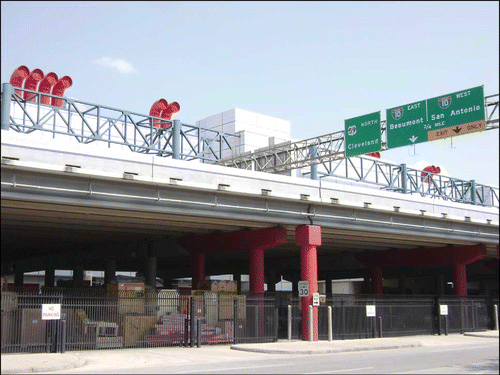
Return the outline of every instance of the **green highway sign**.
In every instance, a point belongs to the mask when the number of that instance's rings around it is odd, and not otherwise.
[[[381,150],[381,130],[380,111],[369,114],[345,120],[345,151],[346,157],[350,157],[363,154],[375,152]]]
[[[425,100],[392,108],[386,110],[387,128],[387,145],[388,149],[460,135],[485,130],[486,125],[484,103],[484,90],[482,86],[472,88],[440,96]]]

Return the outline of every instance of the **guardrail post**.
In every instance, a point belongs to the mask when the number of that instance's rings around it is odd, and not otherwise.
[[[474,205],[478,204],[477,203],[476,188],[476,184],[475,180],[471,180],[470,182],[471,186],[470,185],[471,197],[471,203]]]
[[[405,164],[401,164],[401,186],[403,194],[408,194],[408,186],[407,182],[408,180],[408,176],[407,165]]]
[[[10,111],[11,101],[13,90],[12,84],[8,83],[3,83],[3,88],[1,100],[2,100],[1,107],[1,130],[9,130],[10,124]]]
[[[330,306],[327,307],[328,323],[328,341],[332,341],[333,340],[332,329],[332,307]]]
[[[288,305],[288,320],[287,318],[288,324],[288,340],[292,340],[292,305]]]
[[[182,125],[180,120],[176,119],[174,121],[173,119],[172,140],[173,158],[176,159],[180,159],[181,151],[181,127]]]

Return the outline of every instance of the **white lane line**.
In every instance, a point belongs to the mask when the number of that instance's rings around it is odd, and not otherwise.
[[[365,367],[363,368],[343,369],[341,370],[333,370],[319,372],[305,373],[306,374],[326,374],[340,372],[344,373],[344,372],[361,370],[372,369],[374,368],[372,367]]]

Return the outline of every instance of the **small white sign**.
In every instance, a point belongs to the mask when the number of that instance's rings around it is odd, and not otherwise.
[[[312,305],[315,306],[319,306],[320,304],[320,294],[318,293],[313,293],[312,296]]]
[[[298,283],[298,287],[299,297],[308,297],[309,295],[309,281],[299,281]]]
[[[366,316],[369,317],[375,317],[376,315],[376,306],[374,305],[366,305]]]
[[[448,315],[448,305],[440,305],[440,315]]]
[[[42,304],[42,320],[57,320],[61,319],[61,304]]]

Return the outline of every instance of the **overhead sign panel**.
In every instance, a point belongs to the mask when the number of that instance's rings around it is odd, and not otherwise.
[[[448,94],[421,101],[392,108],[386,110],[387,128],[387,149],[446,138],[484,130],[486,126],[484,104],[484,90],[482,85],[474,88]]]
[[[345,120],[345,149],[346,157],[350,157],[363,154],[375,152],[381,150],[381,130],[380,111],[369,114]]]

